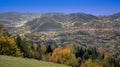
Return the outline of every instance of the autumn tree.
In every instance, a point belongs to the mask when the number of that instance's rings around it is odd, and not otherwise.
[[[45,54],[47,49],[46,45],[42,43],[41,45],[40,43],[42,54]]]
[[[45,61],[47,61],[47,56],[45,55],[47,50],[47,48],[45,44],[43,43],[41,43],[40,45],[41,49],[40,47],[41,51],[41,59]]]
[[[69,48],[65,48],[65,47],[58,46],[58,47],[54,49],[52,55],[49,59],[51,61],[56,63],[60,63],[73,66],[74,67],[78,65],[77,60],[75,56],[71,51]]]
[[[41,46],[37,44],[32,44],[31,46],[33,53],[33,58],[38,59],[40,60],[42,56],[41,50]]]
[[[104,59],[105,65],[107,67],[111,67],[109,66],[114,67],[115,63],[115,60],[113,56],[108,54],[106,54]]]
[[[97,63],[92,61],[92,59],[89,59],[87,60],[79,66],[82,67],[101,67],[103,66]]]
[[[0,54],[5,55],[19,56],[22,56],[21,50],[17,47],[15,40],[10,37],[9,37],[7,33],[4,33],[4,34],[0,36]]]
[[[115,59],[115,67],[120,67],[120,58],[118,57],[116,58]]]
[[[76,58],[74,54],[72,54],[69,61],[69,65],[73,67],[78,67],[79,64],[77,59]]]

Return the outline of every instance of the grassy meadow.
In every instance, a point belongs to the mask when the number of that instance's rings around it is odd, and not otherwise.
[[[56,64],[54,63],[41,61],[33,59],[22,58],[18,57],[14,57],[2,55],[0,55],[0,67],[68,67],[70,66],[60,64]]]

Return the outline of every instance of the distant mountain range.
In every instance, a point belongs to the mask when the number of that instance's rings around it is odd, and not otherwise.
[[[0,13],[0,23],[4,24],[8,24],[8,26],[12,24],[13,24],[17,25],[22,24],[21,26],[24,26],[29,27],[30,30],[35,31],[44,31],[55,30],[59,30],[68,28],[73,27],[80,27],[87,26],[85,27],[95,26],[95,24],[97,24],[99,28],[100,24],[110,22],[119,22],[120,20],[120,13],[112,14],[114,15],[104,16],[95,16],[90,14],[80,13],[73,13],[69,14],[59,13],[46,13],[42,14],[30,13],[26,13],[10,12],[3,12],[5,13]],[[26,23],[19,23],[19,22],[23,21],[22,22],[26,21]],[[95,21],[98,21],[102,23],[98,23]],[[83,25],[86,23],[88,25]]]
[[[105,27],[105,24],[107,28],[108,26],[109,28],[109,23],[112,22],[119,22],[120,17],[120,13],[112,14],[114,15],[104,16],[96,16],[88,14],[80,13],[62,14],[64,13],[45,13],[47,14],[42,14],[40,18],[37,18],[25,24],[31,28],[31,30],[36,31],[43,31],[57,29],[57,30],[60,29],[64,29],[74,27],[83,27],[81,28],[86,27],[94,27],[92,26],[96,27],[94,26],[99,27]],[[116,23],[111,24],[113,25],[110,24],[112,26]],[[108,23],[108,25],[107,25],[104,23]],[[87,23],[86,24],[86,25],[83,24]]]
[[[88,14],[80,13],[65,14],[61,13],[47,13],[45,14],[41,14],[43,15],[39,18],[37,18],[31,21],[26,24],[28,26],[35,31],[37,30],[38,31],[44,31],[52,29],[53,30],[54,29],[58,29],[63,28],[63,25],[66,26],[68,25],[65,25],[65,23],[69,25],[69,24],[74,23],[79,23],[92,21],[98,19],[98,17]]]

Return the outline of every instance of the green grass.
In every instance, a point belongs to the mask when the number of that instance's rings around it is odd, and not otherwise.
[[[66,65],[59,64],[48,62],[41,61],[33,59],[29,59],[17,57],[6,56],[4,55],[0,55],[0,67],[70,67]]]

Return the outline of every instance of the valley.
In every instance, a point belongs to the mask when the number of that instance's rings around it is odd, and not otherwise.
[[[19,39],[21,44],[23,48],[20,47],[24,54],[24,57],[32,58],[40,60],[48,61],[52,62],[65,64],[69,65],[71,59],[69,57],[69,63],[66,62],[68,61],[61,60],[56,58],[56,60],[53,59],[53,60],[50,58],[54,58],[54,51],[56,53],[57,50],[63,52],[62,50],[68,50],[68,54],[70,49],[71,52],[70,57],[74,57],[79,61],[79,65],[81,65],[87,61],[92,57],[92,61],[93,60],[96,61],[96,58],[102,58],[102,61],[104,61],[105,56],[110,55],[114,57],[115,58],[119,58],[120,56],[120,13],[112,14],[114,15],[102,16],[95,16],[90,14],[80,13],[73,13],[69,14],[59,13],[45,13],[41,14],[25,13],[15,13],[11,12],[13,13],[0,13],[5,17],[0,17],[0,24],[3,24],[3,29],[7,30],[10,37],[14,39],[17,45],[20,42],[16,40]],[[92,49],[93,51],[95,50],[96,52],[92,54]],[[29,49],[27,51],[29,52],[25,52],[26,49],[25,48]],[[104,67],[105,64],[106,63],[102,63]],[[9,21],[7,21],[2,19],[6,19]],[[45,55],[45,59],[44,59],[43,55]],[[78,67],[77,63],[76,61],[76,66]],[[79,53],[78,55],[79,51],[81,51],[80,54]],[[85,52],[86,53],[81,53],[81,52]],[[60,54],[55,54],[55,55],[59,55]],[[93,55],[93,54],[97,54],[98,55]],[[38,50],[42,49],[41,50],[41,51]],[[71,55],[74,54],[74,56]],[[22,49],[24,48],[25,50]],[[33,51],[38,51],[36,52]],[[94,58],[95,56],[95,59],[93,59]],[[118,60],[113,60],[116,61]]]

